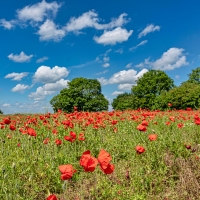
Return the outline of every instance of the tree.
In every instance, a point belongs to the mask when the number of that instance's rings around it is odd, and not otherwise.
[[[190,74],[188,74],[189,78],[188,81],[185,82],[195,83],[200,85],[200,67],[197,67],[195,70],[194,68]]]
[[[108,101],[101,92],[101,86],[99,81],[95,79],[88,79],[80,77],[81,78],[76,78],[72,80],[72,81],[68,83],[68,88],[65,88],[59,92],[61,93],[57,95],[52,98],[50,102],[55,112],[59,109],[68,112],[73,112],[73,107],[76,106],[79,112],[80,111],[97,111],[108,110],[108,106],[109,102]]]
[[[149,71],[145,73],[142,77],[137,80],[137,85],[132,87],[133,101],[134,102],[133,107],[134,109],[141,108],[145,108],[152,109],[152,107],[154,103],[155,98],[161,94],[163,92],[168,91],[174,87],[174,81],[164,72],[160,70],[149,70]]]
[[[3,114],[3,112],[0,108],[0,114]]]
[[[114,110],[124,110],[131,109],[133,104],[133,95],[128,93],[122,93],[124,94],[119,94],[114,100],[113,98],[112,106]]]
[[[157,109],[164,110],[168,108],[168,103],[171,103],[172,105],[171,109],[185,109],[189,107],[195,109],[193,108],[197,109],[200,108],[200,85],[199,85],[195,83],[186,82],[184,83],[178,87],[176,87],[171,90],[167,92],[165,92],[156,98],[154,102],[154,109]]]

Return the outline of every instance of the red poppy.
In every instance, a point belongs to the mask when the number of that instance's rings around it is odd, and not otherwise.
[[[171,107],[173,105],[170,103],[168,103],[168,106]]]
[[[75,141],[69,136],[64,136],[64,139],[70,142],[71,142]]]
[[[110,154],[106,151],[103,149],[101,149],[99,155],[98,156],[98,160],[100,164],[102,169],[106,169],[108,165],[112,159]]]
[[[45,138],[43,142],[43,144],[48,144],[50,140],[50,138]]]
[[[28,128],[27,131],[28,135],[36,137],[37,136],[36,131],[32,128]]]
[[[145,148],[143,146],[139,146],[139,145],[135,147],[136,152],[139,154],[141,154],[145,152]]]
[[[178,126],[178,128],[181,128],[185,125],[181,123],[180,123],[176,126]]]
[[[98,160],[94,157],[92,157],[89,150],[88,150],[84,152],[81,157],[80,161],[80,165],[84,167],[85,172],[93,172],[95,169],[98,163]]]
[[[4,124],[10,124],[11,122],[10,118],[6,118],[3,120]]]
[[[62,144],[62,140],[56,139],[55,138],[55,142],[57,146],[58,146]]]
[[[73,175],[76,171],[71,164],[66,164],[68,165],[61,165],[58,167],[60,171],[61,175],[61,179],[63,180],[67,180],[72,178]]]
[[[102,168],[102,165],[100,165],[100,169],[106,174],[110,174],[113,173],[114,169],[115,169],[114,165],[109,163],[106,168]]]
[[[148,126],[148,122],[144,120],[145,121],[142,121],[141,125],[146,126]]]
[[[139,124],[137,127],[138,130],[141,131],[145,132],[147,130],[146,126],[142,125],[143,124]]]
[[[71,138],[75,140],[76,138],[76,133],[72,131],[70,131],[70,134]]]
[[[58,200],[56,196],[57,195],[52,194],[48,196],[46,200]]]
[[[85,140],[84,133],[80,133],[78,139],[80,141],[84,141]]]
[[[148,137],[150,141],[155,141],[157,138],[157,134],[149,134]]]
[[[16,128],[15,125],[12,124],[11,123],[9,128],[11,128],[9,129],[13,131],[17,129]]]

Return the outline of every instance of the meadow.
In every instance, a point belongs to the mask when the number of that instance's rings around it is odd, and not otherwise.
[[[17,115],[0,115],[0,142],[1,146],[0,163],[0,199],[7,200],[57,200],[169,200],[173,199],[182,200],[196,200],[200,199],[200,110],[193,110],[189,108],[185,110],[152,111],[144,110],[135,110],[104,112],[81,112],[75,111],[69,114],[59,111],[53,114],[47,113],[45,114]]]

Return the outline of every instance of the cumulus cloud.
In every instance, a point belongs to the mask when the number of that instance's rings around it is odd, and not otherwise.
[[[98,30],[107,29],[111,29],[116,27],[120,27],[127,23],[128,21],[130,21],[125,18],[127,15],[126,13],[122,13],[118,18],[112,18],[110,23],[106,24],[99,24],[100,18],[98,18],[98,14],[93,10],[91,10],[89,11],[84,13],[80,16],[76,18],[74,17],[70,18],[69,22],[66,24],[65,29],[67,32],[71,32],[79,33],[79,31],[85,28],[94,28]]]
[[[40,63],[45,62],[43,61],[50,59],[46,56],[43,57],[38,59],[37,59],[36,63]]]
[[[110,64],[109,63],[105,63],[101,66],[105,67],[105,68],[110,66]]]
[[[140,46],[141,46],[145,45],[148,41],[149,40],[145,40],[141,42],[140,43],[133,47],[129,48],[130,51],[132,51],[136,49]]]
[[[104,77],[98,78],[99,82],[103,85],[112,84],[134,84],[136,80],[142,76],[142,75],[148,71],[149,70],[145,69],[141,70],[137,75],[137,71],[134,70],[134,69],[131,69],[127,70],[123,70],[113,74],[109,79],[105,79]]]
[[[13,73],[8,74],[3,78],[11,78],[13,80],[19,81],[23,78],[27,76],[29,74],[27,72],[17,73],[13,72]]]
[[[110,95],[116,96],[120,94],[123,94],[125,92],[121,91],[115,91]]]
[[[7,103],[6,103],[1,106],[5,107],[10,107],[11,105]]]
[[[131,89],[133,85],[134,84],[125,83],[127,84],[119,84],[118,87],[119,90],[131,90]]]
[[[23,63],[24,62],[30,62],[30,61],[33,56],[32,54],[28,56],[29,55],[27,55],[22,51],[18,56],[17,54],[15,55],[12,53],[9,55],[8,56],[9,59],[15,62]]]
[[[64,36],[65,38],[66,32],[66,31],[62,29],[58,29],[60,28],[52,21],[48,19],[39,27],[39,31],[38,29],[37,34],[39,35],[39,39],[42,41],[49,41],[47,40],[60,41]]]
[[[42,0],[42,2],[27,6],[24,7],[24,8],[17,10],[17,16],[19,20],[26,21],[30,20],[32,21],[39,22],[43,21],[45,17],[51,18],[49,17],[55,17],[57,13],[59,8],[60,8],[61,4],[59,4],[55,1],[50,3],[48,3],[44,0]]]
[[[174,48],[176,47],[172,48],[171,48],[167,51],[162,54],[161,58],[160,58],[153,62],[154,61],[149,61],[149,59],[145,59],[145,61],[137,65],[138,66],[140,67],[149,66],[156,70],[174,70],[176,68],[181,68],[179,67],[184,66],[189,64],[186,60],[186,56],[184,55],[183,54],[184,49],[180,48]]]
[[[134,30],[130,30],[129,33],[127,30],[120,27],[118,27],[113,30],[109,31],[104,31],[104,33],[99,37],[95,36],[93,39],[99,44],[108,45],[115,45],[117,43],[121,43],[128,40],[128,38],[132,35],[133,31]]]
[[[131,68],[133,63],[128,63],[125,68]]]
[[[18,84],[10,90],[13,92],[23,92],[25,90],[30,88],[30,86],[22,84]]]
[[[63,89],[63,88],[67,88],[68,84],[69,81],[67,80],[61,79],[53,83],[48,83],[43,86],[37,88],[35,92],[30,93],[29,98],[34,99],[36,101],[43,100],[48,95],[50,95],[56,92],[57,91],[59,91]]]
[[[0,26],[4,27],[4,28],[9,30],[15,27],[16,21],[17,20],[12,20],[8,21],[4,19],[0,19]]]
[[[159,31],[160,30],[160,26],[155,26],[154,24],[150,24],[148,25],[147,25],[145,29],[142,29],[144,30],[140,32],[138,36],[138,38],[140,38],[147,35],[148,34],[155,31]]]
[[[33,78],[35,82],[50,83],[54,83],[64,77],[67,77],[69,73],[69,71],[64,67],[60,67],[56,66],[52,68],[51,68],[47,66],[42,66],[38,68],[33,77]]]

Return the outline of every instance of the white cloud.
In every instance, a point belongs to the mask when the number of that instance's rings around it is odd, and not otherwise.
[[[64,77],[67,77],[69,73],[69,71],[64,67],[60,67],[56,66],[51,69],[50,67],[46,66],[42,66],[38,68],[33,77],[33,78],[35,82],[50,83],[54,83]]]
[[[67,80],[61,79],[59,80],[54,83],[48,83],[43,86],[43,89],[46,91],[58,91],[62,90],[62,89],[67,87],[68,86],[68,82],[70,81]]]
[[[105,56],[103,59],[104,62],[109,62],[110,58]]]
[[[133,70],[135,69],[130,69],[128,70],[123,70],[113,74],[109,79],[105,79],[104,77],[98,78],[98,79],[102,85],[113,84],[134,84],[136,80],[149,70],[145,69],[141,70],[137,75],[137,71]]]
[[[124,53],[123,52],[123,48],[121,48],[115,51],[116,52],[120,54]]]
[[[119,84],[118,87],[119,90],[131,90],[131,89],[133,85],[134,84],[125,83],[127,84]]]
[[[176,75],[175,77],[176,79],[180,79],[180,75]]]
[[[42,2],[27,6],[26,6],[20,10],[17,10],[17,16],[19,20],[26,21],[30,20],[32,21],[39,22],[43,21],[45,17],[49,18],[51,17],[55,17],[57,13],[59,8],[60,8],[61,4],[59,4],[55,1],[50,3],[48,3],[44,0],[42,0]]]
[[[104,71],[97,73],[94,75],[99,75],[104,74],[108,72],[108,70],[104,70]]]
[[[49,41],[47,40],[60,41],[64,36],[65,38],[66,32],[66,31],[62,29],[59,29],[57,25],[52,21],[48,19],[39,27],[39,29],[37,33],[39,35],[39,39],[42,41]]]
[[[46,56],[43,57],[38,59],[37,59],[36,63],[38,63],[45,62],[43,61],[50,59]]]
[[[70,18],[69,22],[66,24],[65,29],[67,32],[71,32],[80,33],[79,31],[85,28],[94,28],[98,30],[107,29],[111,29],[116,27],[120,27],[127,23],[128,21],[130,21],[125,18],[127,15],[126,13],[122,13],[118,18],[112,18],[110,23],[106,24],[99,24],[100,18],[99,20],[98,15],[94,10],[90,10],[90,11],[84,13],[80,16],[76,18],[74,17]]]
[[[1,106],[5,107],[10,107],[11,105],[7,103],[6,103]]]
[[[133,63],[128,63],[125,68],[131,68]]]
[[[111,95],[115,96],[121,94],[125,93],[122,91],[114,91]]]
[[[180,48],[170,48],[170,49],[162,54],[161,58],[160,58],[153,62],[148,59],[145,59],[145,61],[136,66],[142,67],[147,66],[147,65],[152,67],[153,69],[158,70],[174,70],[176,68],[181,68],[179,67],[184,66],[189,64],[186,60],[186,56],[184,55],[183,54],[184,49]]]
[[[107,45],[115,45],[117,43],[121,43],[128,40],[128,38],[132,35],[133,31],[134,30],[130,30],[129,33],[127,30],[120,27],[115,28],[114,30],[110,31],[104,31],[104,33],[99,37],[96,36],[93,38],[97,43]]]
[[[155,31],[159,31],[160,30],[160,26],[156,26],[153,24],[149,24],[151,25],[147,25],[145,29],[141,32],[139,33],[138,38],[140,38],[147,35],[147,34]]]
[[[10,90],[13,92],[22,92],[27,89],[31,87],[30,86],[22,84],[18,84],[13,88]]]
[[[53,83],[48,83],[43,86],[37,88],[36,91],[37,92],[32,92],[29,96],[29,98],[34,99],[36,101],[43,100],[48,95],[50,95],[56,92],[57,91],[59,91],[63,89],[63,88],[67,88],[68,84],[69,81],[67,80],[61,79]]]
[[[140,46],[141,46],[145,45],[148,41],[149,40],[145,40],[141,42],[137,45],[128,49],[131,51],[136,49]]]
[[[13,72],[13,73],[8,74],[3,78],[11,78],[13,80],[19,81],[23,78],[27,76],[29,74],[27,72],[17,73]]]
[[[37,101],[45,99],[46,96],[49,95],[53,94],[55,92],[53,91],[45,91],[43,87],[38,87],[36,91],[37,92],[32,92],[29,96],[28,94],[29,98],[36,100],[34,101]]]
[[[17,54],[15,55],[12,53],[9,55],[8,56],[9,59],[15,62],[20,62],[21,63],[26,62],[30,62],[30,61],[33,56],[32,54],[28,56],[29,55],[27,55],[22,51],[18,56]]]
[[[105,68],[110,66],[110,64],[109,63],[105,63],[101,66],[105,67]]]
[[[9,30],[15,27],[16,21],[14,20],[8,21],[4,19],[0,19],[0,26],[4,27],[4,28]]]

